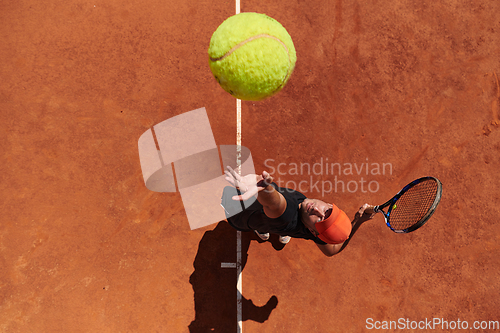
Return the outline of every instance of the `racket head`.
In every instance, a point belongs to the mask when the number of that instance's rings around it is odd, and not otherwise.
[[[407,185],[392,198],[382,205],[374,208],[375,212],[381,212],[384,216],[386,224],[391,230],[397,233],[408,233],[414,231],[424,225],[434,213],[441,199],[442,193],[442,184],[436,177],[423,177],[413,181]],[[389,207],[387,212],[382,211],[385,207]]]

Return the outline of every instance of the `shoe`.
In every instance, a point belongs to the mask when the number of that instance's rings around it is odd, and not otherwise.
[[[263,239],[261,240],[266,241],[270,238],[270,234],[268,233],[261,234],[256,230],[253,231],[260,237],[258,238]]]
[[[289,236],[279,236],[279,239],[280,243],[285,244],[287,244],[291,239],[291,237]]]

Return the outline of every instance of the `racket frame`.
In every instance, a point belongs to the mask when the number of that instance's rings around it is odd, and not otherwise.
[[[398,233],[408,233],[414,231],[424,225],[427,221],[434,213],[441,199],[442,193],[442,184],[437,178],[428,176],[426,177],[422,177],[411,182],[404,187],[393,197],[382,205],[376,206],[373,209],[375,213],[383,213],[386,224],[393,232]],[[410,227],[403,230],[396,230],[391,226],[390,221],[390,215],[395,205],[394,205],[401,196],[411,188],[418,184],[429,180],[434,180],[437,184],[437,191],[436,196],[433,203],[424,217],[419,221]],[[383,209],[387,207],[390,207],[386,213]]]

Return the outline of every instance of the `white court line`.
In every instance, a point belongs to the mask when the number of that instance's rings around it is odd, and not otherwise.
[[[236,263],[237,273],[237,332],[240,333],[242,332],[242,271],[241,238],[241,232],[237,230],[237,259]],[[238,173],[242,174],[241,173],[241,100],[237,99],[237,157],[237,163]],[[238,5],[237,8],[238,11]]]
[[[242,272],[241,245],[241,232],[237,230],[237,260],[236,264],[237,272],[237,333],[242,333]],[[237,168],[238,171],[241,175],[241,100],[237,98],[237,104],[236,108],[237,114]],[[235,0],[236,4],[236,14],[240,14],[240,0]]]
[[[221,268],[236,268],[237,266],[237,264],[236,263],[232,263],[222,262],[221,264]]]

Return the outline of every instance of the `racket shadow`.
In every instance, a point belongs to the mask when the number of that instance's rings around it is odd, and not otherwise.
[[[193,288],[194,294],[195,318],[189,325],[190,333],[209,332],[237,332],[237,271],[235,267],[221,267],[221,262],[229,266],[236,261],[236,230],[225,221],[220,221],[214,230],[206,231],[199,244],[198,251],[193,264],[194,270],[190,277],[189,281]],[[278,303],[276,296],[271,296],[266,305],[259,307],[253,304],[252,300],[248,300],[242,295],[242,321],[251,320],[262,323],[267,320]],[[255,239],[250,232],[242,232],[241,247],[242,269],[244,269],[248,256],[248,251],[251,241]]]

